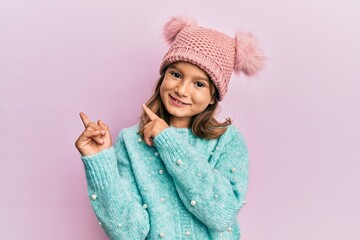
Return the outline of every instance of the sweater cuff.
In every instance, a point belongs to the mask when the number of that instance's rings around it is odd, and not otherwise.
[[[176,129],[169,127],[160,132],[156,137],[155,135],[154,141],[156,148],[160,151],[166,151],[176,153],[181,155],[183,153],[179,145],[178,141],[172,141],[175,139],[182,141],[181,135],[176,131]]]
[[[117,160],[115,151],[114,147],[111,147],[93,155],[85,156],[80,156],[84,164],[86,175],[88,181],[90,186],[98,190],[103,189],[115,182],[115,180],[118,174],[117,169]]]

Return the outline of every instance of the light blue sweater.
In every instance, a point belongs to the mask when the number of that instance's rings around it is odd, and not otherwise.
[[[209,140],[199,138],[192,134],[191,129],[170,127],[165,129],[154,138],[155,146],[151,147],[146,144],[137,133],[138,125],[122,130],[116,140],[115,146],[102,151],[94,155],[81,157],[85,167],[89,196],[92,206],[100,224],[111,239],[137,240],[146,239],[195,239],[199,240],[216,239],[225,239],[238,240],[240,236],[240,229],[235,217],[244,203],[248,182],[248,159],[247,148],[243,138],[237,129],[233,126],[229,126],[224,134],[219,139]]]

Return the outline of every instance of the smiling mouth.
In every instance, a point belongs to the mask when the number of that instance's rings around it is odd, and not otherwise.
[[[186,103],[179,100],[173,97],[169,94],[170,98],[174,103],[178,105],[185,106],[190,105],[190,103]]]

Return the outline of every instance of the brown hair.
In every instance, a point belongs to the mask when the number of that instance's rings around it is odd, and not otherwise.
[[[213,104],[209,104],[207,108],[202,112],[198,114],[193,117],[190,123],[192,130],[193,134],[201,138],[210,139],[215,139],[221,136],[226,130],[227,126],[231,124],[232,122],[230,118],[226,118],[226,120],[222,123],[217,121],[214,116],[219,106],[218,101],[217,92],[211,80],[210,82],[211,89],[210,87],[211,94],[214,98],[215,102]],[[151,98],[147,101],[146,106],[150,109],[157,115],[170,125],[170,115],[163,104],[160,94],[160,87],[163,81],[165,75],[166,69],[165,69],[159,79],[155,87],[154,93]],[[148,116],[143,111],[140,118],[139,129],[139,134],[143,135],[144,127],[150,120]]]

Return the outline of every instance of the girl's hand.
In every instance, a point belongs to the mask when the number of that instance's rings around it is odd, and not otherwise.
[[[154,144],[153,143],[152,139],[163,130],[166,128],[170,127],[169,126],[164,120],[159,117],[153,112],[145,105],[143,103],[143,108],[145,112],[149,117],[151,121],[144,126],[144,139],[147,145],[151,146]]]
[[[85,127],[85,129],[76,141],[75,145],[79,152],[84,156],[92,155],[97,153],[112,146],[112,142],[109,127],[100,120],[98,120],[97,124],[93,122],[90,122],[89,118],[85,114],[81,112],[80,117]]]

